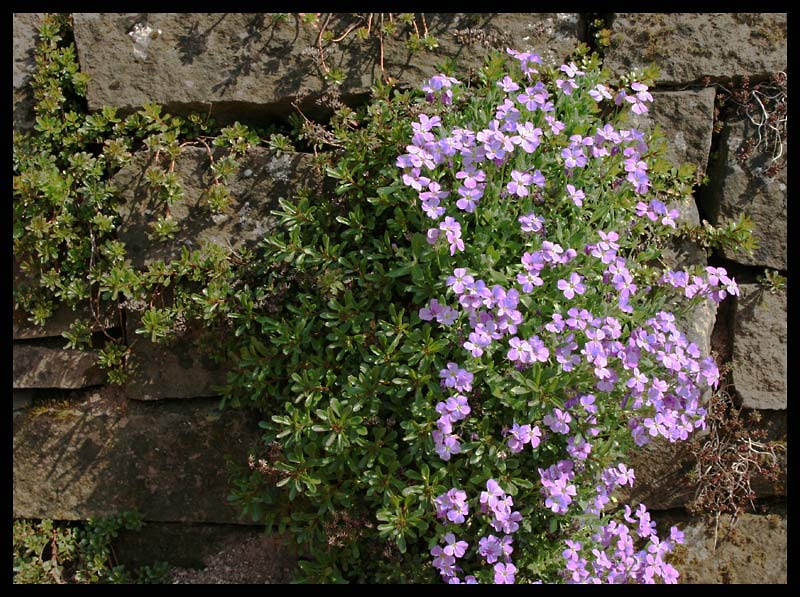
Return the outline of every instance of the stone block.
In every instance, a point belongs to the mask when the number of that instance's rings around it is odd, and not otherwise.
[[[756,284],[740,284],[740,295],[737,300],[734,321],[732,375],[737,394],[742,398],[742,407],[756,409],[786,409],[788,401],[787,378],[787,300],[786,291],[772,293]]]
[[[610,46],[605,53],[604,66],[617,76],[655,64],[661,69],[657,82],[669,84],[697,82],[708,76],[717,79],[725,79],[744,75],[765,76],[787,69],[787,13],[616,13],[613,20]]]
[[[642,131],[652,131],[657,124],[664,135],[666,143],[665,159],[677,167],[686,162],[693,164],[701,175],[706,171],[711,146],[714,112],[715,90],[711,87],[699,90],[675,91],[664,92],[654,91],[652,103],[647,113],[641,115],[631,114],[631,124]]]
[[[131,369],[129,378],[124,387],[128,398],[136,400],[150,400],[207,397],[218,396],[219,392],[215,388],[225,382],[226,367],[215,363],[199,349],[198,340],[202,333],[202,328],[196,323],[187,324],[187,328],[181,335],[166,342],[154,343],[147,336],[135,334],[135,330],[141,326],[139,313],[130,313],[127,320],[128,332],[132,350],[127,362]]]
[[[65,405],[33,408],[13,418],[13,518],[51,518],[61,520],[84,520],[138,509],[145,521],[242,524],[237,509],[227,502],[230,489],[226,457],[237,463],[246,463],[249,448],[260,438],[257,418],[242,411],[218,411],[218,400],[197,400],[190,402],[144,403],[127,400],[118,387],[108,386],[85,394],[78,400]]]
[[[264,148],[253,149],[243,158],[228,184],[232,199],[227,209],[222,214],[212,214],[205,201],[204,194],[213,180],[208,153],[205,148],[185,147],[177,158],[174,169],[184,190],[184,196],[170,207],[170,214],[179,227],[174,237],[168,240],[151,239],[152,225],[156,218],[166,213],[163,202],[153,197],[144,180],[144,173],[149,165],[149,157],[145,152],[135,155],[132,162],[114,176],[113,182],[120,192],[121,204],[118,237],[125,244],[132,263],[135,267],[141,267],[158,260],[170,261],[180,256],[183,248],[199,249],[203,243],[213,243],[234,250],[246,245],[254,246],[276,225],[276,218],[270,213],[278,207],[278,197],[292,199],[300,186],[307,186],[315,194],[323,191],[323,176],[313,170],[310,153],[284,153],[279,156]]]
[[[757,150],[743,163],[737,159],[737,151],[746,139],[758,139],[757,128],[745,119],[728,120],[722,129],[716,162],[709,167],[709,177],[712,182],[709,192],[704,194],[702,206],[712,224],[717,225],[737,220],[741,214],[748,214],[754,225],[753,235],[759,244],[751,256],[739,251],[724,249],[721,254],[728,259],[747,265],[754,265],[782,270],[787,270],[787,165],[783,165],[773,177],[763,174],[771,162],[771,155],[763,146]],[[787,153],[787,145],[785,141],[783,152]]]
[[[13,94],[12,98],[13,112],[13,129],[20,131],[32,129],[35,120],[33,109],[33,91],[30,84],[30,80],[34,70],[35,62],[34,56],[35,48],[38,37],[38,29],[44,15],[43,13],[14,13],[12,18],[13,24]]]
[[[318,29],[302,22],[294,13],[286,22],[273,23],[267,14],[219,13],[74,13],[76,45],[82,69],[92,77],[88,89],[89,110],[98,110],[107,105],[131,111],[151,101],[164,105],[172,114],[190,111],[209,112],[222,123],[235,119],[284,117],[294,111],[291,102],[297,98],[319,96],[334,84],[325,80],[317,52]],[[583,32],[579,13],[425,13],[427,29],[439,42],[437,49],[412,52],[405,41],[412,27],[398,24],[398,34],[384,37],[382,74],[380,42],[374,34],[363,40],[354,33],[325,47],[325,65],[342,71],[344,79],[338,89],[346,98],[366,93],[385,75],[396,78],[400,85],[417,87],[440,70],[439,65],[453,58],[463,70],[479,68],[489,48],[504,50],[508,45],[522,51],[536,51],[551,64],[560,61],[575,49]],[[350,13],[332,13],[327,28],[339,37],[355,19]],[[373,34],[383,16],[376,15],[372,26]]]
[[[97,365],[97,352],[66,349],[60,349],[24,344],[15,344],[12,349],[13,355],[13,389],[57,388],[74,389],[104,384],[105,380],[105,372]]]

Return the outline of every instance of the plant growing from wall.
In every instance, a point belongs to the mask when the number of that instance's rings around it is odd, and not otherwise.
[[[257,272],[270,290],[291,298],[264,315],[242,319],[234,334],[243,340],[224,395],[229,405],[257,407],[263,413],[264,445],[231,497],[248,515],[289,532],[312,557],[300,563],[303,580],[321,582],[546,582],[674,582],[679,573],[667,563],[668,552],[682,539],[677,528],[659,537],[644,504],[618,504],[614,489],[636,479],[624,461],[627,450],[659,436],[679,442],[706,424],[701,391],[718,383],[717,364],[683,336],[675,321],[695,303],[739,292],[723,268],[665,270],[659,263],[660,247],[674,232],[677,212],[666,204],[690,185],[691,173],[670,169],[643,135],[625,124],[628,111],[647,112],[649,76],[634,73],[618,84],[611,83],[585,49],[559,68],[544,67],[534,53],[494,54],[476,80],[465,85],[451,73],[436,75],[417,93],[378,86],[357,127],[333,127],[337,146],[343,146],[327,173],[339,182],[333,201],[285,200],[280,205],[281,229],[264,241],[264,266]]]
[[[84,99],[88,77],[78,68],[69,14],[48,14],[42,21],[35,55],[36,63],[33,78],[35,123],[32,131],[13,133],[13,246],[15,266],[14,307],[36,325],[44,325],[59,305],[75,308],[84,305],[90,316],[77,319],[65,334],[68,348],[89,348],[100,342],[99,364],[108,370],[108,381],[121,384],[127,378],[126,359],[140,334],[159,342],[175,336],[187,320],[203,320],[210,326],[218,314],[224,317],[224,309],[219,309],[219,297],[232,292],[236,264],[248,257],[208,245],[186,252],[171,262],[156,261],[143,271],[132,268],[125,245],[117,239],[120,199],[111,179],[139,151],[147,152],[151,159],[144,178],[147,189],[160,206],[151,223],[151,237],[155,242],[174,236],[178,227],[170,208],[183,199],[183,189],[174,170],[175,161],[184,147],[191,145],[207,148],[212,179],[204,196],[210,217],[225,210],[230,200],[226,182],[243,154],[262,141],[254,131],[238,123],[222,128],[195,114],[185,118],[163,114],[160,106],[152,103],[123,118],[113,107],[89,114]],[[124,335],[126,310],[142,312],[142,327],[129,337]],[[275,129],[268,134],[268,144],[277,151],[292,149],[285,136]],[[122,335],[105,328],[123,329]]]
[[[15,584],[157,584],[165,582],[168,564],[159,561],[151,566],[144,566],[132,571],[117,562],[113,548],[113,542],[121,532],[135,532],[141,530],[143,523],[140,515],[133,511],[114,516],[90,520],[80,524],[59,523],[51,520],[15,520],[13,524],[13,568]]]

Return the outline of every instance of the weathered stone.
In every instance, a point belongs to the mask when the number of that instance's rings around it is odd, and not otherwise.
[[[682,584],[787,584],[787,514],[785,504],[774,504],[768,514],[742,513],[733,526],[725,514],[721,515],[715,533],[715,521],[677,513],[659,514],[654,517],[660,537],[668,536],[670,526],[674,524],[684,532],[684,545],[678,545],[667,560],[681,573],[678,582]]]
[[[51,518],[63,520],[79,520],[138,510],[146,521],[224,523],[241,524],[238,511],[226,501],[230,491],[226,456],[236,463],[246,463],[249,446],[258,440],[259,434],[256,418],[241,411],[219,411],[217,400],[147,404],[126,400],[118,387],[108,386],[86,394],[81,402],[61,407],[32,409],[15,418],[13,428],[13,517],[18,518]]]
[[[182,150],[175,163],[174,169],[184,190],[184,197],[170,206],[170,214],[179,226],[173,239],[159,240],[150,237],[155,219],[166,212],[163,202],[153,197],[144,179],[144,173],[150,164],[146,153],[137,154],[128,166],[115,175],[113,182],[120,191],[121,204],[118,237],[125,244],[134,267],[142,267],[157,260],[169,261],[181,255],[182,248],[197,249],[207,242],[234,250],[244,246],[257,244],[275,225],[276,219],[270,212],[278,207],[278,198],[292,198],[301,186],[307,186],[315,194],[323,192],[322,175],[314,172],[310,154],[296,153],[284,153],[278,156],[263,148],[254,149],[241,159],[239,166],[227,185],[232,197],[229,207],[220,214],[212,214],[206,202],[206,192],[213,181],[208,153],[204,148],[188,147]]]
[[[198,340],[202,336],[203,330],[200,325],[193,323],[188,324],[186,329],[180,336],[161,343],[154,343],[147,336],[136,334],[135,330],[141,327],[140,314],[130,313],[127,319],[128,336],[131,340],[131,353],[126,364],[131,367],[131,374],[125,385],[125,391],[128,398],[136,400],[151,400],[218,396],[219,392],[215,388],[225,382],[226,366],[214,363],[209,356],[200,350]]]
[[[13,349],[13,389],[40,388],[80,388],[103,384],[105,380],[105,372],[101,370],[97,364],[97,352],[50,348],[38,346],[14,344]]]
[[[764,409],[787,409],[787,299],[785,290],[773,294],[756,284],[741,284],[735,311],[732,370],[733,382],[745,408]]]
[[[13,128],[20,131],[27,130],[33,127],[34,122],[33,101],[33,91],[30,85],[30,79],[33,73],[35,64],[34,55],[35,47],[38,36],[38,29],[43,17],[43,13],[13,13]]]
[[[695,486],[687,481],[687,476],[696,464],[687,441],[671,442],[659,437],[645,446],[631,451],[628,458],[628,465],[634,469],[636,477],[633,488],[623,488],[620,493],[621,499],[627,502],[643,503],[651,510],[664,510],[683,506],[695,497]]]
[[[762,174],[770,165],[772,155],[761,148],[743,163],[739,163],[736,152],[746,139],[758,139],[757,128],[747,120],[726,121],[720,136],[719,151],[716,162],[709,167],[709,176],[712,182],[709,192],[705,194],[702,206],[713,225],[723,224],[737,220],[741,214],[747,214],[752,219],[754,227],[753,234],[759,245],[752,256],[725,248],[722,253],[725,257],[743,264],[763,266],[781,270],[787,270],[787,166],[783,165],[773,177]],[[784,140],[784,156],[787,151],[787,144]]]
[[[715,90],[710,87],[697,91],[653,92],[653,102],[648,112],[641,115],[632,114],[631,124],[640,130],[651,131],[658,125],[664,135],[666,144],[665,159],[677,167],[686,162],[693,164],[701,175],[705,173],[707,166],[712,137]]]
[[[52,316],[41,326],[36,325],[27,320],[24,314],[18,310],[14,310],[13,317],[13,340],[23,340],[62,336],[63,333],[69,331],[71,324],[79,319],[96,322],[90,328],[94,332],[117,327],[111,317],[114,313],[111,308],[107,308],[101,313],[99,322],[93,317],[90,309],[83,304],[75,309],[60,304],[55,310]]]
[[[294,111],[290,101],[303,96],[317,96],[334,85],[325,80],[317,51],[318,28],[302,23],[295,14],[284,23],[273,23],[267,14],[145,13],[74,13],[76,45],[82,69],[91,76],[87,97],[90,110],[97,110],[106,105],[132,110],[149,102],[162,103],[172,114],[195,110],[211,114],[221,122],[251,118],[283,117]],[[406,42],[412,27],[398,24],[398,34],[384,37],[382,58],[386,76],[392,76],[405,86],[418,86],[440,70],[437,65],[454,58],[461,70],[480,67],[489,47],[504,50],[508,45],[522,51],[536,51],[550,64],[562,60],[577,47],[582,28],[578,13],[425,13],[427,29],[439,42],[437,49],[412,52]],[[354,32],[338,43],[325,44],[325,66],[342,71],[344,79],[338,89],[345,96],[364,94],[381,78],[381,45],[376,34],[363,41]],[[350,13],[333,13],[326,29],[340,36],[355,19]],[[375,18],[373,32],[380,26]]]
[[[223,524],[200,524],[148,522],[139,531],[121,533],[113,547],[119,561],[129,567],[153,564],[158,561],[167,561],[171,567],[201,568],[213,566],[213,560],[224,554],[230,554],[227,564],[234,563],[235,570],[217,569],[217,573],[223,572],[222,582],[235,583],[235,576],[246,575],[241,580],[248,584],[274,584],[282,578],[285,582],[291,580],[285,573],[293,569],[296,558],[296,551],[286,538],[274,533],[267,533],[263,526],[254,526]],[[190,571],[195,574],[201,571]]]
[[[619,76],[637,68],[642,69],[654,63],[660,68],[659,83],[685,83],[699,81],[706,76],[717,78],[730,78],[743,75],[760,76],[787,70],[787,15],[783,13],[618,13],[613,20],[610,46],[605,53],[604,64],[614,75]]]

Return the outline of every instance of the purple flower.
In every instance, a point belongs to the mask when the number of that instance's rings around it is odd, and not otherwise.
[[[446,281],[447,286],[457,295],[464,293],[466,287],[474,283],[474,277],[468,274],[466,268],[455,268],[453,271],[453,275],[448,277]]]
[[[527,186],[531,184],[533,179],[531,175],[514,169],[511,173],[512,181],[507,184],[507,189],[510,194],[522,197],[527,196],[529,193]]]
[[[519,86],[510,76],[506,75],[501,81],[498,81],[497,85],[499,86],[507,93],[518,90]]]
[[[458,558],[463,557],[468,546],[467,542],[457,540],[453,533],[448,533],[443,537],[446,544],[443,550],[444,554]]]
[[[511,137],[511,142],[522,147],[523,150],[527,153],[533,153],[539,145],[542,132],[541,128],[536,127],[530,122],[524,122],[516,127],[516,135]]]
[[[603,98],[611,100],[612,96],[609,89],[605,85],[597,84],[593,89],[589,91],[589,95],[598,102],[602,101]]]
[[[583,277],[572,271],[569,281],[561,279],[557,282],[558,289],[563,291],[564,296],[568,299],[574,298],[575,294],[583,295],[585,291],[585,287],[582,283]]]
[[[486,559],[487,563],[491,564],[496,562],[503,553],[500,540],[495,536],[491,534],[486,537],[480,538],[479,543],[478,553]]]
[[[457,363],[449,362],[445,369],[440,370],[440,377],[443,381],[445,386],[453,388],[457,391],[462,392],[467,392],[472,389],[471,385],[473,378],[473,374],[464,369],[459,367]]]
[[[567,184],[566,186],[568,194],[575,205],[579,207],[583,205],[583,199],[585,199],[585,194],[583,190],[577,189],[571,184]]]
[[[508,562],[507,564],[499,563],[495,564],[494,569],[495,574],[494,579],[495,584],[513,584],[515,580],[515,574],[517,570],[513,563]]]
[[[546,415],[543,419],[543,423],[549,427],[553,432],[567,435],[570,431],[569,424],[572,418],[568,411],[563,411],[558,408],[554,408],[552,412]]]

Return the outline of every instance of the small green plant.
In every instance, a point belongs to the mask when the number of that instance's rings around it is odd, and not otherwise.
[[[186,317],[208,322],[226,311],[220,307],[235,281],[233,261],[242,258],[213,245],[184,251],[178,260],[153,262],[144,270],[133,268],[125,245],[117,239],[120,199],[111,178],[131,161],[135,153],[147,153],[149,159],[143,180],[154,206],[148,230],[153,243],[174,238],[182,225],[173,214],[174,207],[185,200],[183,185],[174,167],[185,146],[205,147],[212,179],[203,196],[211,217],[228,209],[232,198],[226,184],[237,170],[242,156],[262,141],[256,132],[238,122],[216,131],[213,121],[195,114],[184,118],[164,114],[158,104],[149,104],[123,119],[110,107],[90,115],[85,108],[86,77],[78,68],[69,14],[45,15],[39,33],[33,82],[36,120],[33,131],[13,134],[13,244],[15,264],[14,307],[36,325],[44,325],[59,304],[74,308],[87,306],[90,317],[74,322],[64,335],[67,348],[91,348],[97,341],[92,332],[103,333],[99,362],[111,383],[122,383],[127,379],[126,360],[138,336],[161,342],[181,330]],[[121,322],[123,310],[144,311],[141,328],[134,334],[114,334],[102,322]],[[272,130],[272,147],[277,151],[291,151],[288,139]]]
[[[780,292],[785,290],[787,285],[787,278],[777,271],[778,270],[765,269],[762,275],[757,279],[763,288],[772,293]]]
[[[167,562],[159,562],[130,571],[123,565],[117,562],[114,554],[113,543],[120,533],[139,531],[144,525],[138,513],[128,512],[111,517],[89,520],[84,523],[57,523],[50,520],[15,520],[13,526],[13,567],[15,584],[157,584],[166,582],[168,567]]]

